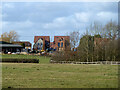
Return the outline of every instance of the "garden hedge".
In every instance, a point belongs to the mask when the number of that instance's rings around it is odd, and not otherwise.
[[[39,59],[23,59],[15,58],[17,59],[13,58],[15,59],[11,58],[6,58],[8,59],[0,59],[0,62],[5,62],[18,63],[39,63]]]

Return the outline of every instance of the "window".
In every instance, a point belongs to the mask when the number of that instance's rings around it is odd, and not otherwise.
[[[28,45],[29,46],[30,46],[29,42]]]
[[[63,41],[61,44],[61,47],[63,47]]]
[[[19,52],[20,51],[17,47],[17,52]]]
[[[43,45],[44,44],[40,43],[40,47],[43,47]]]
[[[63,38],[60,38],[59,41],[63,41]]]
[[[58,47],[60,47],[60,43],[58,41]]]

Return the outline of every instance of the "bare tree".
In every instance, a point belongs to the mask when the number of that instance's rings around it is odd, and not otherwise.
[[[117,40],[116,42],[118,35],[118,26],[116,22],[113,22],[112,20],[110,21],[104,25],[101,24],[97,22],[94,22],[94,24],[91,24],[88,29],[89,29],[90,32],[88,32],[92,34],[93,35],[98,34],[102,37],[94,37],[96,38],[101,38],[102,42],[100,41],[99,41],[99,39],[97,39],[99,43],[100,44],[98,44],[95,46],[99,48],[95,49],[95,51],[94,51],[97,57],[97,61],[99,56],[99,60],[106,60],[104,59],[109,60],[115,60],[117,56],[117,48],[116,50],[117,46]],[[101,42],[101,46],[100,43]]]
[[[102,29],[104,33],[103,36],[106,38],[115,39],[117,37],[118,31],[118,26],[116,22],[113,22],[112,20],[110,21],[105,25],[103,29]]]
[[[70,39],[70,44],[72,49],[78,46],[79,44],[80,39],[80,35],[79,31],[74,31],[69,33]]]
[[[92,23],[88,26],[88,30],[89,30],[88,34],[97,35],[98,34],[102,34],[103,32],[103,26],[100,22],[94,21],[96,22]]]
[[[9,32],[10,33],[5,32],[0,36],[2,37],[0,37],[2,41],[10,42],[10,43],[14,41],[17,41],[19,36],[20,35],[16,34],[18,33],[13,30]]]
[[[117,37],[118,31],[118,27],[117,23],[111,20],[112,21],[110,21],[104,25],[103,26],[100,22],[96,22],[96,21],[92,24],[88,26],[89,34],[95,35],[98,34],[105,38],[109,38],[114,39]]]

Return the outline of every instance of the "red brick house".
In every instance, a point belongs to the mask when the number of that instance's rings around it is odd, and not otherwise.
[[[48,36],[35,36],[34,39],[34,44],[33,49],[36,50],[45,50],[49,48],[50,48],[50,37]]]
[[[34,39],[34,44],[33,49],[36,50],[43,50],[50,49],[51,48],[56,50],[59,51],[70,49],[70,37],[68,36],[54,36],[54,41],[52,42],[50,42],[50,36],[35,36]]]
[[[51,42],[50,47],[53,47],[51,48],[58,50],[56,51],[61,51],[65,50],[70,49],[70,37],[68,36],[54,36],[54,40],[55,41]]]
[[[108,43],[110,40],[109,38],[96,38],[95,37],[94,42],[95,47],[101,46]]]

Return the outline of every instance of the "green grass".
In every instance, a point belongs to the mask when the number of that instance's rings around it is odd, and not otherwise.
[[[118,86],[118,66],[116,65],[87,65],[63,64],[49,64],[47,63],[43,64],[23,63],[2,63],[2,87],[5,88],[9,87],[18,88],[117,88]]]
[[[76,64],[78,65],[72,64],[51,64],[49,63],[50,57],[39,56],[25,55],[2,55],[2,58],[28,58],[39,59],[40,63],[36,64],[32,63],[2,63],[2,87],[5,88],[11,87],[16,88],[117,88],[118,86],[118,66],[116,65],[86,65]]]
[[[5,59],[14,58],[19,58],[23,59],[21,58],[26,59],[26,58],[29,59],[39,59],[39,63],[41,64],[44,63],[48,64],[50,59],[50,57],[45,56],[41,56],[29,55],[14,55],[10,54],[12,55],[4,54],[6,55],[1,55],[3,59],[4,57]]]

